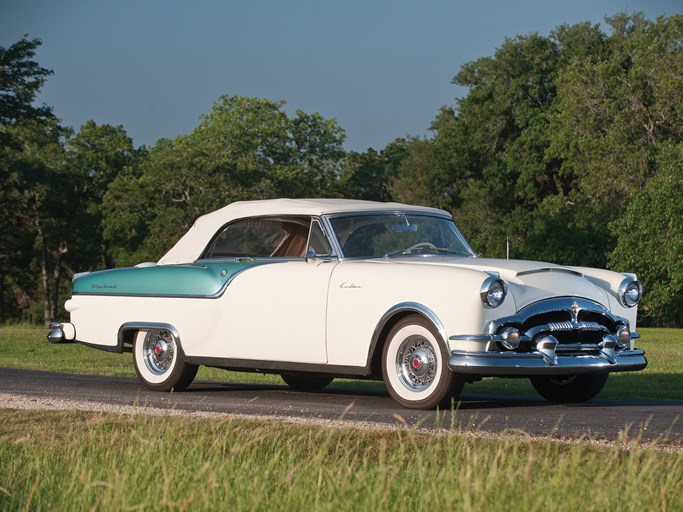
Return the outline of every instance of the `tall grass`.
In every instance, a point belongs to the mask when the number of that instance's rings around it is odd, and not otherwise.
[[[613,447],[509,437],[490,439],[472,437],[453,431],[440,435],[429,435],[410,430],[382,431],[322,428],[267,421],[114,415],[98,413],[0,410],[0,510],[266,510],[271,511],[338,510],[555,510],[683,510],[683,452],[662,450],[632,442],[625,436]]]

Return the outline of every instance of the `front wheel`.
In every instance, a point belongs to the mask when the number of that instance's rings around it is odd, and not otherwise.
[[[571,402],[575,403],[587,401],[595,397],[601,392],[607,381],[608,373],[600,373],[598,374],[588,374],[574,375],[563,377],[533,377],[530,379],[533,386],[540,395],[547,400],[559,402]]]
[[[448,353],[438,340],[439,336],[432,324],[419,315],[411,315],[401,320],[391,329],[383,349],[382,360],[383,378],[389,394],[403,407],[414,409],[431,409],[438,406],[449,407],[451,398],[457,399],[464,385],[464,379],[451,371],[447,365]]]
[[[133,350],[134,365],[138,377],[147,388],[157,391],[182,391],[190,385],[196,376],[198,366],[187,363],[184,359],[182,349],[176,338],[170,331],[163,329],[156,329],[147,331],[141,331],[137,333]]]

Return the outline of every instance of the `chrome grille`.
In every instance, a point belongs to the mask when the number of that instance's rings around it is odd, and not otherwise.
[[[552,322],[547,324],[548,330],[552,332],[561,332],[582,331],[609,332],[605,326],[595,322],[572,322],[568,321],[566,322]]]
[[[565,353],[595,351],[608,335],[612,340],[621,325],[629,325],[626,320],[615,316],[600,304],[586,299],[571,297],[564,297],[540,301],[523,308],[515,315],[503,318],[489,324],[488,329],[491,334],[499,334],[509,327],[513,327],[519,330],[522,341],[519,346],[518,351],[532,351],[536,349],[536,342],[546,336],[550,336],[557,341],[557,350]]]

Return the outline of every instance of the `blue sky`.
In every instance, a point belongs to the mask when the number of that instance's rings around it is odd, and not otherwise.
[[[603,22],[605,17],[620,12],[644,12],[649,18],[683,13],[683,0],[587,0],[371,1],[195,0],[191,2],[171,0],[1,0],[0,5],[0,45],[7,47],[25,34],[44,40],[36,58],[41,65],[54,70],[38,100],[52,106],[65,125],[77,128],[92,118],[99,124],[122,124],[137,145],[153,145],[158,138],[190,133],[197,125],[199,116],[210,111],[211,104],[222,95],[245,95],[287,101],[286,110],[292,115],[296,109],[335,118],[347,134],[346,148],[350,150],[380,149],[399,136],[428,136],[428,129],[439,108],[467,92],[449,83],[464,63],[491,54],[508,37],[535,32],[545,35],[562,23]]]

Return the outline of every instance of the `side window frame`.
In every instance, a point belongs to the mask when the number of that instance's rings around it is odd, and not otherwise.
[[[206,246],[199,260],[227,259],[237,259],[241,258],[256,259],[300,259],[306,256],[302,254],[295,256],[276,256],[272,254],[268,255],[253,255],[213,256],[212,252],[215,248],[216,240],[229,228],[245,221],[274,221],[287,223],[288,221],[297,224],[304,225],[303,220],[308,220],[301,216],[283,217],[266,216],[262,217],[247,217],[234,220],[222,226],[216,233]],[[285,236],[274,249],[276,253],[288,239]],[[310,235],[310,221],[308,229],[304,243],[308,244]],[[295,222],[298,217],[299,222]],[[306,247],[302,247],[303,252]]]
[[[311,220],[306,249],[306,259],[312,258],[321,259],[336,259],[337,255],[334,246],[331,242],[331,240],[326,231],[323,224],[319,218],[313,217]],[[314,235],[318,235],[326,244],[329,250],[328,254],[317,254],[312,246]]]

